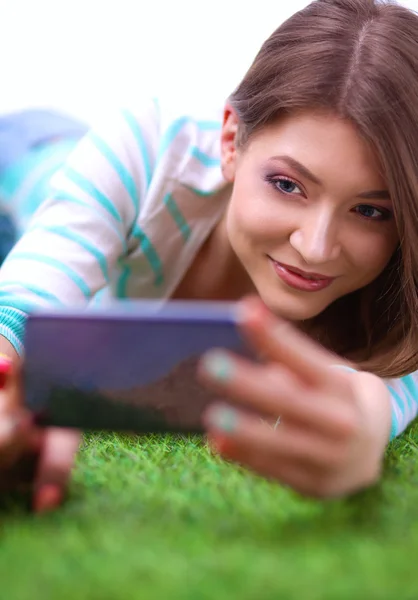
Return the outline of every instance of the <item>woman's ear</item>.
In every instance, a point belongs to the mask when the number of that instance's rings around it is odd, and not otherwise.
[[[221,133],[221,166],[223,175],[226,181],[233,182],[235,177],[236,164],[237,156],[236,141],[238,129],[238,118],[234,109],[229,103],[226,103],[224,110],[223,121]]]

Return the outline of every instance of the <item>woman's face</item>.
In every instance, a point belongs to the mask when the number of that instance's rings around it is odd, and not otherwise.
[[[258,132],[240,151],[235,147],[236,117],[227,106],[222,133],[222,167],[225,178],[233,183],[233,191],[226,217],[226,228],[231,246],[252,280],[260,296],[271,310],[289,319],[297,321],[314,317],[337,299],[370,283],[384,270],[398,243],[398,239],[391,201],[374,154],[350,123],[331,114],[318,112],[301,112],[284,118]]]

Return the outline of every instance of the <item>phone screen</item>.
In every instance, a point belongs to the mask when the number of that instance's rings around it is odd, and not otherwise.
[[[139,306],[134,310],[121,309],[106,313],[38,313],[30,316],[26,325],[24,379],[25,404],[33,413],[38,425],[75,428],[85,430],[108,430],[141,433],[202,433],[202,414],[208,405],[219,398],[197,380],[197,364],[202,354],[211,348],[220,347],[245,355],[251,354],[239,332],[231,307],[206,304],[202,307],[190,304],[169,303],[155,311],[145,310]]]

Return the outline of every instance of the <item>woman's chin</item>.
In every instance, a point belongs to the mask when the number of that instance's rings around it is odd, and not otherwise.
[[[272,313],[289,321],[297,322],[309,320],[321,314],[328,306],[323,303],[312,301],[308,298],[297,298],[293,297],[289,298],[286,294],[275,294],[264,295],[260,294],[262,300]]]

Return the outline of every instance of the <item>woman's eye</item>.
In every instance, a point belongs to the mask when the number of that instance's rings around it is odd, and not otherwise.
[[[303,193],[299,186],[292,180],[284,177],[276,178],[273,183],[278,190],[284,193],[289,194],[297,194],[302,195]]]
[[[385,210],[377,208],[373,206],[367,205],[360,205],[355,208],[355,211],[363,217],[370,219],[377,220],[385,220],[390,218],[390,211]]]

